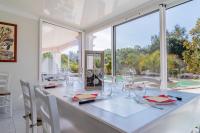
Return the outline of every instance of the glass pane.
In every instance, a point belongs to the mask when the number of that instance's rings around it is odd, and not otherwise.
[[[151,14],[132,21],[116,26],[116,75],[118,75],[118,80],[122,79],[122,75],[128,74],[132,74],[136,77],[147,77],[156,79],[160,80],[160,52],[159,31],[159,13],[157,12],[152,14]],[[149,86],[155,87],[155,85],[153,85],[149,84]],[[160,85],[156,85],[157,88]]]
[[[183,4],[167,10],[166,16],[167,18],[167,30],[168,52],[168,87],[170,88],[177,89],[185,91],[194,92],[198,92],[197,89],[200,88],[200,13],[199,15],[200,9],[200,1],[198,0],[193,0],[193,1]],[[190,88],[197,88],[196,90]]]
[[[111,51],[111,27],[107,28],[103,30],[93,33],[90,37],[92,37],[92,40],[89,47],[91,47],[88,49],[92,50],[97,51],[104,51],[104,65],[105,79],[110,79],[112,72],[112,59],[111,54],[112,56]]]
[[[41,58],[42,63],[42,67],[41,71],[42,75],[48,77],[48,80],[57,80],[58,75],[64,74],[66,73],[70,74],[79,72],[79,62],[80,53],[79,50],[81,43],[81,34],[78,32],[72,31],[62,27],[43,22],[42,27],[42,60]]]

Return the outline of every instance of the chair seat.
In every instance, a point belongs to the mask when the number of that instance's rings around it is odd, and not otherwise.
[[[65,119],[61,118],[60,121],[60,125],[61,133],[81,133],[81,131],[76,128],[72,123]]]
[[[4,96],[11,95],[10,91],[9,91],[5,89],[1,89],[0,87],[0,96]]]

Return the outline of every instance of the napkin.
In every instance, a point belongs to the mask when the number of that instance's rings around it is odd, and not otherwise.
[[[155,103],[170,103],[175,102],[177,101],[173,99],[168,96],[164,95],[160,95],[156,96],[144,96],[143,98],[147,100],[148,102]]]
[[[54,83],[50,83],[46,85],[44,85],[45,90],[46,89],[55,88],[59,86],[58,84]]]
[[[92,99],[96,99],[96,98],[98,94],[94,93],[92,94],[77,94],[74,96],[72,98],[73,101],[78,101]]]

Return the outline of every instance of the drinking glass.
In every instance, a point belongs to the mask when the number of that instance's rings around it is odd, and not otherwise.
[[[104,88],[105,92],[107,91],[107,93],[108,91],[107,96],[112,96],[113,90],[117,89],[116,88],[116,80],[115,76],[111,76],[111,80],[107,80],[103,81],[107,83],[105,84],[108,84],[108,86]]]
[[[146,93],[146,89],[145,84],[143,81],[142,83],[134,84],[133,93],[134,91],[135,96],[135,100],[139,101],[140,102],[144,101],[143,100],[143,95],[144,97]]]
[[[78,83],[80,88],[83,89],[84,87],[84,82],[83,73],[81,69],[78,75]]]
[[[112,83],[111,82],[107,82],[103,85],[105,85],[104,89],[102,91],[102,95],[107,97],[108,96],[112,96]]]
[[[127,98],[131,98],[132,97],[131,92],[133,88],[133,82],[134,84],[133,80],[133,76],[129,73],[126,73],[126,74],[122,76],[123,80],[123,84],[122,91],[128,92],[127,97]]]

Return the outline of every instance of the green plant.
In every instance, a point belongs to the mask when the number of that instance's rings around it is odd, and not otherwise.
[[[190,35],[192,36],[192,41],[190,42],[191,41],[186,41],[184,42],[184,46],[186,49],[183,53],[184,62],[186,63],[186,69],[188,72],[200,74],[200,20],[199,18],[194,28],[190,31]]]
[[[71,62],[70,64],[70,68],[73,73],[78,73],[78,63],[74,62]]]
[[[53,57],[52,53],[50,52],[45,52],[47,53],[43,53],[43,59],[52,59]]]
[[[64,71],[65,70],[68,68],[68,56],[65,54],[61,54],[61,67]]]

